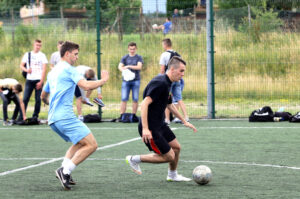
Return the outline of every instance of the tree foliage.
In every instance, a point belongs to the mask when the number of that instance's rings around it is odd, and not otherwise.
[[[172,15],[172,14],[174,10],[175,9],[184,10],[189,9],[193,9],[195,5],[197,5],[198,0],[167,0],[167,10],[168,16]]]

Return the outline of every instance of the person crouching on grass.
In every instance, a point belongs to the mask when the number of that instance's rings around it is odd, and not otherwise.
[[[150,151],[154,151],[155,153],[144,155],[130,155],[126,157],[126,161],[135,173],[142,174],[139,164],[142,163],[169,163],[169,168],[167,177],[167,181],[190,181],[191,179],[178,174],[177,171],[177,167],[179,159],[180,145],[176,138],[176,137],[169,127],[165,122],[165,109],[167,108],[177,117],[182,121],[185,126],[190,128],[195,132],[198,130],[190,123],[185,120],[180,114],[174,104],[172,104],[172,98],[170,94],[171,83],[178,81],[184,76],[186,62],[176,55],[170,61],[168,70],[166,74],[154,77],[146,87],[143,94],[144,99],[141,105],[141,121],[138,128],[140,136]]]
[[[61,167],[55,171],[57,177],[65,190],[69,190],[71,189],[70,185],[74,185],[75,183],[71,176],[71,172],[82,162],[96,150],[98,146],[96,140],[88,127],[77,118],[73,110],[73,99],[76,85],[86,90],[89,90],[97,88],[105,84],[109,78],[108,71],[102,71],[101,80],[93,81],[87,81],[80,75],[74,66],[73,66],[78,58],[79,49],[79,45],[68,41],[62,45],[60,52],[62,59],[49,73],[47,77],[47,81],[43,89],[41,97],[45,104],[49,104],[48,123],[52,129],[66,141],[74,143],[73,144],[66,153]],[[48,99],[49,93],[51,98]]]
[[[19,94],[23,91],[22,86],[17,80],[10,78],[6,78],[4,79],[0,79],[0,96],[3,102],[3,126],[11,126],[14,122],[15,124],[19,111],[21,116],[22,115],[23,120],[26,120],[25,107],[23,101],[20,97]],[[8,121],[8,115],[7,110],[9,105],[11,101],[13,101],[15,105],[15,107],[12,118],[12,122]]]

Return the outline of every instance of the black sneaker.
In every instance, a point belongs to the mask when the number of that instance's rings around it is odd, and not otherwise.
[[[70,185],[69,180],[70,182],[70,175],[67,175],[63,174],[63,167],[58,168],[55,172],[56,174],[56,177],[60,180],[61,184],[65,191],[66,190],[71,190],[71,187],[68,185]]]
[[[72,185],[76,185],[76,183],[73,179],[71,175],[70,174],[69,184]]]

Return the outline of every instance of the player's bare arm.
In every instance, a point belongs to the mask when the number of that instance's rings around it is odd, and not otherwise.
[[[23,120],[26,120],[27,119],[26,115],[25,106],[21,97],[20,96],[21,95],[18,95],[19,97],[20,105],[23,117]]]
[[[161,69],[160,74],[165,74],[165,65],[161,65]]]
[[[119,63],[118,68],[121,72],[126,69],[123,63]]]
[[[184,118],[179,112],[174,104],[170,104],[167,106],[168,108],[175,116],[181,120],[186,127],[190,128],[195,132],[197,132],[197,130],[191,123],[187,122]]]
[[[49,100],[48,99],[49,93],[48,93],[44,91],[42,91],[41,96],[41,100],[47,105],[49,105]]]
[[[150,130],[149,131],[148,120],[148,110],[149,106],[152,102],[152,98],[148,96],[143,100],[143,101],[141,105],[141,117],[143,129],[142,138],[143,142],[148,143],[149,143],[152,138],[152,134]]]
[[[130,65],[123,67],[126,69],[139,70],[143,69],[142,68],[142,63],[140,62],[139,61],[137,65]]]
[[[107,82],[109,78],[109,74],[108,71],[102,71],[101,74],[101,80],[93,81],[88,81],[84,79],[79,80],[77,84],[80,87],[87,91],[90,90],[97,88],[103,85]]]
[[[47,65],[45,64],[43,64],[43,67],[42,76],[40,80],[37,84],[36,87],[37,89],[41,89],[46,75],[46,69]]]

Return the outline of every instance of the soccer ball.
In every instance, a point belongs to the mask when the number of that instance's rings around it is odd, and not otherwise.
[[[155,29],[159,26],[157,24],[153,24],[152,27],[154,29]]]
[[[193,171],[193,179],[197,184],[202,185],[208,184],[212,179],[212,173],[210,168],[204,165],[199,165],[201,166],[197,166]]]

